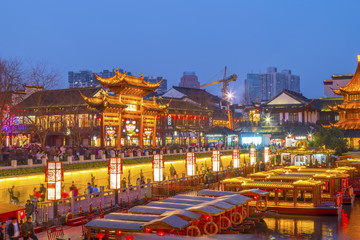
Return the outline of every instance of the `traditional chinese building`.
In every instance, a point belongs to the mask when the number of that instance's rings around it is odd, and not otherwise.
[[[109,78],[103,78],[95,74],[98,81],[102,86],[116,95],[110,95],[107,90],[95,97],[83,97],[85,101],[90,108],[100,111],[101,147],[112,146],[116,146],[119,148],[124,145],[133,146],[140,146],[149,145],[156,146],[156,119],[158,115],[168,107],[168,104],[161,104],[157,103],[155,98],[148,100],[144,99],[144,96],[156,91],[162,82],[152,83],[145,81],[143,75],[140,77],[131,76],[121,72],[117,69],[114,76]]]
[[[358,55],[358,65],[356,71],[354,75],[346,86],[342,87],[338,86],[338,89],[332,91],[336,94],[343,96],[344,100],[342,104],[337,104],[334,106],[329,106],[330,109],[339,113],[340,119],[337,123],[331,124],[329,126],[341,128],[345,130],[344,132],[349,141],[351,147],[359,147],[360,143],[360,107],[360,55]]]

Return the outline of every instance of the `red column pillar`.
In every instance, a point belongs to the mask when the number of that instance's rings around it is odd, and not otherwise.
[[[100,140],[101,144],[101,148],[104,148],[105,146],[105,138],[104,129],[105,131],[104,126],[104,113],[101,113],[101,120],[100,124],[101,138]]]

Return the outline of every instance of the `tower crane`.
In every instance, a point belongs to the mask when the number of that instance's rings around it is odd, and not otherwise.
[[[226,75],[227,67],[225,66],[223,79],[219,80],[209,83],[200,86],[200,88],[201,88],[209,86],[216,84],[221,84],[222,82],[222,90],[221,88],[222,95],[222,99],[227,101],[230,102],[231,98],[229,95],[229,89],[228,91],[229,82],[236,81],[237,79],[237,75],[235,74],[230,75],[232,76],[226,77]],[[233,120],[232,113],[230,110],[230,106],[228,106],[228,110],[227,108],[228,114],[229,128],[232,129],[233,129]]]
[[[236,74],[230,75],[232,76],[226,77],[226,74],[227,68],[225,65],[224,75],[223,79],[219,80],[209,83],[205,84],[200,86],[200,88],[202,88],[216,84],[218,84],[222,83],[222,90],[221,88],[222,95],[222,99],[226,100],[230,100],[227,98],[229,98],[228,93],[229,95],[228,85],[229,87],[229,82],[235,81],[237,80],[237,76]]]

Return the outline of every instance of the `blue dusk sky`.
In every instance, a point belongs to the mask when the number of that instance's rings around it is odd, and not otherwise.
[[[240,79],[229,86],[239,96],[243,91],[243,83],[247,73],[265,72],[268,66],[276,66],[278,70],[289,69],[301,78],[301,91],[307,98],[323,97],[323,80],[330,79],[333,74],[347,74],[354,73],[357,63],[356,55],[360,53],[360,1],[354,0],[341,1],[335,0],[219,0],[215,1],[205,0],[124,1],[120,0],[89,1],[11,0],[2,0],[0,4],[0,57],[16,57],[25,60],[46,62],[61,74],[60,88],[67,88],[67,72],[85,69],[96,71],[118,67],[136,74],[162,76],[168,79],[168,88],[179,83],[183,71],[195,71],[202,84],[221,78],[221,72],[226,64],[229,74],[236,73]],[[220,95],[220,86],[206,88],[211,92]]]

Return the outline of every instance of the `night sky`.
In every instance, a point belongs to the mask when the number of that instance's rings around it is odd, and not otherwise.
[[[62,80],[60,87],[67,88],[67,72],[85,69],[96,71],[118,67],[136,74],[163,76],[168,79],[168,87],[178,84],[183,71],[195,71],[201,83],[207,83],[221,78],[221,72],[227,64],[228,74],[237,73],[240,80],[230,85],[237,95],[242,93],[244,79],[247,73],[265,72],[268,66],[277,66],[278,70],[289,69],[301,77],[301,90],[307,98],[323,97],[323,80],[330,79],[332,74],[347,74],[354,73],[357,63],[356,55],[360,53],[360,1],[316,0],[271,0],[258,1],[224,0],[212,1],[206,0],[122,1],[118,0],[90,1],[49,1],[9,0],[0,2],[0,57],[17,57],[27,61],[39,61],[46,62],[61,73]],[[220,94],[219,86],[208,88],[213,93]]]

